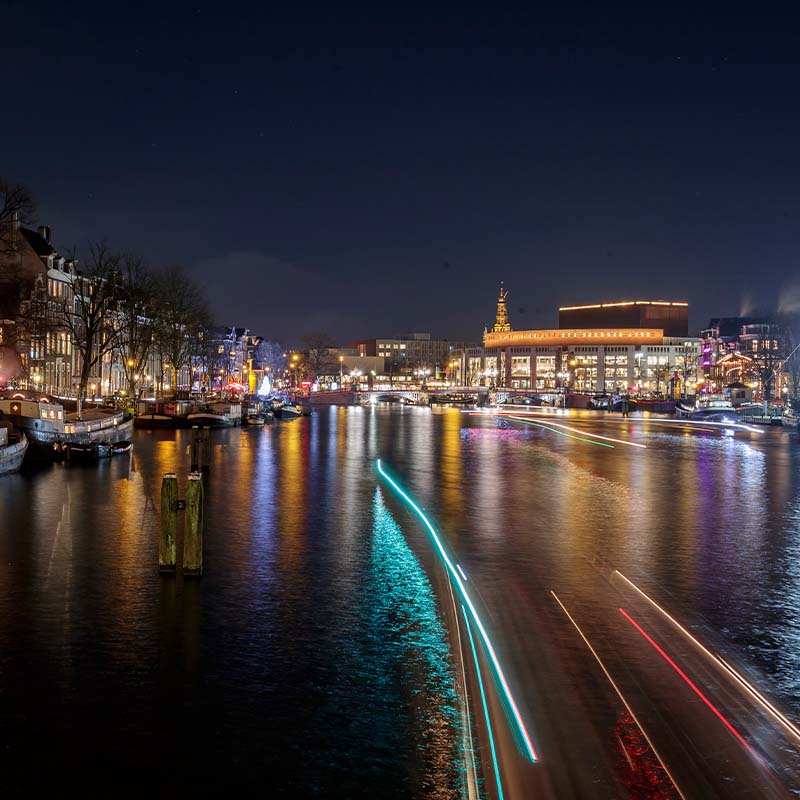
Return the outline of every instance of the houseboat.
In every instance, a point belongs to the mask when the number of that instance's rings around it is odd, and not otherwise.
[[[703,397],[694,407],[682,402],[676,403],[675,410],[677,417],[697,421],[720,422],[737,422],[736,410],[729,399],[721,397]]]
[[[22,433],[16,433],[5,427],[0,427],[0,475],[12,473],[18,471],[21,465],[28,447],[28,441],[26,436]]]
[[[141,400],[137,403],[136,410],[135,427],[140,428],[146,428],[150,429],[161,428],[175,429],[191,426],[187,419],[189,413],[192,409],[192,405],[186,401],[171,400],[167,401],[153,400]]]
[[[242,422],[242,403],[224,402],[218,402],[202,407],[196,408],[187,415],[188,426],[208,426],[214,428],[221,428],[239,426]]]
[[[9,399],[0,399],[0,410],[20,432],[24,433],[32,448],[58,450],[70,444],[107,443],[130,440],[133,427],[133,416],[128,412],[99,409],[85,409],[80,420],[75,413],[67,414],[62,404],[46,399],[26,399],[13,397]]]

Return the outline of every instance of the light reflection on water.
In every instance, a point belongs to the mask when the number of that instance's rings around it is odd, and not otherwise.
[[[795,436],[773,431],[761,437],[689,436],[652,429],[646,451],[596,448],[531,428],[499,430],[491,419],[469,417],[452,408],[325,408],[310,418],[258,429],[215,432],[206,498],[205,575],[181,587],[157,574],[157,512],[162,473],[176,470],[183,486],[189,469],[185,432],[137,432],[134,453],[96,466],[58,465],[0,478],[0,740],[0,776],[29,793],[124,772],[131,791],[176,790],[186,784],[175,764],[202,766],[206,790],[224,792],[249,785],[268,786],[275,796],[427,796],[458,797],[460,724],[455,704],[447,638],[424,570],[424,537],[407,517],[393,518],[376,490],[375,458],[382,457],[430,514],[479,594],[526,706],[526,643],[551,587],[581,580],[593,555],[645,582],[663,602],[690,619],[705,619],[776,683],[789,710],[800,716],[800,457]],[[29,770],[26,756],[47,752],[51,770]]]

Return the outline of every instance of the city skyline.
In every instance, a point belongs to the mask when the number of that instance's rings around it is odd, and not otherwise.
[[[490,319],[496,282],[506,280],[512,324],[520,328],[548,327],[558,306],[642,297],[688,300],[695,332],[713,317],[798,305],[795,144],[800,123],[793,99],[798,71],[793,30],[728,15],[723,23],[701,9],[690,28],[651,19],[574,23],[552,16],[460,19],[446,15],[414,21],[317,15],[307,22],[259,9],[237,18],[200,3],[187,11],[161,8],[157,27],[145,11],[135,15],[89,5],[76,8],[11,6],[4,19],[12,33],[6,102],[15,108],[14,123],[0,131],[0,140],[13,155],[7,176],[30,187],[38,201],[38,222],[50,225],[60,250],[105,237],[112,247],[139,252],[155,265],[180,262],[208,287],[219,321],[294,340],[313,330],[326,330],[339,341],[418,328],[453,338],[472,338]],[[56,125],[41,124],[42,108]]]

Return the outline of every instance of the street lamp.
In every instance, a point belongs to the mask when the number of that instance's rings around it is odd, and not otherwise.
[[[343,378],[343,362],[344,358],[341,354],[339,357],[340,369],[340,378],[339,385],[340,389],[342,388]]]

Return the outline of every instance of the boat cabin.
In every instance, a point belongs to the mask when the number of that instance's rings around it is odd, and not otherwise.
[[[34,428],[40,428],[39,420],[43,423],[40,427],[48,427],[48,429],[60,432],[64,432],[65,413],[62,405],[47,402],[22,399],[2,399],[0,403],[0,412],[12,417],[26,417],[34,420]]]

